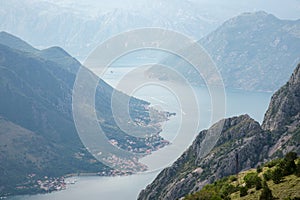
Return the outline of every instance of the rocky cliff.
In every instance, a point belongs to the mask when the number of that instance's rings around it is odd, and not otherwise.
[[[277,143],[271,147],[269,154],[270,157],[282,156],[289,151],[296,151],[299,155],[300,151],[300,65],[299,63],[291,77],[290,80],[273,95],[268,109],[266,113],[262,126],[263,129],[271,131],[273,133],[273,137],[277,139]]]
[[[170,167],[162,171],[154,181],[153,183],[140,193],[139,199],[177,199],[187,194],[198,190],[205,184],[225,176],[233,174],[237,171],[253,167],[259,162],[264,160],[267,155],[269,146],[270,136],[260,127],[259,123],[252,119],[247,115],[242,115],[242,116],[230,118],[225,120],[223,129],[220,137],[216,145],[209,154],[204,157],[199,157],[199,151],[201,148],[201,144],[207,132],[212,130],[205,130],[200,132],[196,139],[186,152]],[[238,165],[236,165],[236,155],[239,155],[239,160]]]
[[[139,200],[158,199],[177,199],[198,190],[204,185],[222,177],[250,168],[257,166],[260,162],[264,162],[272,157],[280,157],[286,152],[291,150],[299,152],[300,146],[300,130],[299,125],[300,105],[300,65],[298,65],[290,79],[284,86],[273,95],[269,108],[265,115],[264,121],[262,126],[247,115],[225,119],[223,129],[217,143],[210,153],[203,157],[199,156],[202,142],[206,135],[213,127],[208,130],[201,131],[193,143],[172,166],[165,169],[156,177],[156,179],[141,192],[138,198]]]
[[[295,70],[289,81],[275,93],[272,97],[269,107],[267,111],[262,125],[263,129],[273,131],[292,131],[299,126],[300,122],[300,112],[299,114],[300,108],[300,63]]]

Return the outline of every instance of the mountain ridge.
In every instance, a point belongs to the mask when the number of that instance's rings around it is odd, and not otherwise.
[[[0,25],[0,29],[7,31],[20,36],[39,48],[43,48],[54,45],[61,46],[77,58],[83,61],[98,44],[118,33],[138,28],[151,27],[160,27],[183,32],[193,37],[198,39],[215,27],[216,22],[213,15],[207,16],[206,12],[199,12],[199,9],[205,11],[205,8],[199,7],[194,2],[171,1],[155,2],[146,0],[139,4],[138,9],[111,9],[104,11],[98,10],[94,16],[88,16],[93,8],[103,8],[96,1],[92,4],[96,6],[89,6],[88,12],[80,11],[74,11],[74,8],[66,8],[56,3],[35,1],[31,3],[27,1],[22,3],[15,1],[4,1],[0,10],[0,17],[4,20]],[[79,9],[86,9],[83,6]],[[48,34],[48,38],[43,36]],[[157,14],[153,15],[154,11]]]
[[[292,73],[296,64],[300,61],[299,51],[300,53],[300,20],[283,20],[263,11],[243,13],[226,21],[216,29],[198,41],[199,45],[201,45],[214,62],[221,75],[226,88],[237,89],[249,91],[255,91],[274,92],[282,86]],[[209,81],[211,79],[204,80],[194,66],[175,55],[171,55],[159,62],[165,65],[171,66],[185,77],[192,85],[205,85],[205,81]],[[168,81],[177,81],[175,76],[174,78],[171,73],[165,72],[155,66],[148,70],[152,78]]]
[[[34,52],[38,50],[34,48],[26,42],[15,36],[4,31],[1,31],[0,34],[0,43],[7,46],[12,47],[14,46],[16,50],[17,49],[28,52]]]
[[[210,130],[205,130],[201,131],[193,143],[172,166],[165,169],[157,176],[155,180],[142,191],[139,195],[139,200],[143,199],[167,199],[165,200],[177,199],[189,193],[197,191],[206,184],[222,177],[230,175],[236,171],[235,160],[236,154],[239,154],[241,158],[239,165],[239,170],[253,168],[258,161],[262,160],[263,156],[257,155],[254,152],[258,153],[267,147],[268,135],[260,128],[259,123],[252,119],[247,115],[240,115],[242,116],[225,119],[224,126],[220,137],[216,145],[209,154],[203,157],[198,157],[201,148],[201,144],[206,134]],[[248,152],[252,152],[254,156],[241,156],[244,155],[249,155]],[[257,140],[263,141],[257,144]],[[248,134],[247,130],[251,130]]]
[[[96,160],[82,143],[76,129],[72,111],[72,93],[77,71],[82,65],[61,48],[56,47],[43,51],[26,46],[27,52],[16,48],[26,43],[17,44],[20,40],[13,36],[7,37],[7,32],[4,39],[13,38],[12,42],[6,41],[7,46],[0,43],[0,92],[1,96],[0,101],[1,130],[8,130],[8,132],[2,132],[1,136],[17,137],[19,148],[15,145],[6,145],[7,140],[0,140],[0,152],[12,151],[7,158],[1,153],[0,162],[10,165],[1,165],[0,196],[5,196],[15,194],[26,194],[40,192],[47,192],[40,188],[35,188],[36,182],[40,178],[47,176],[54,178],[58,178],[68,174],[83,172],[101,173],[105,175],[129,173],[144,169],[139,163],[134,163],[137,167],[127,172],[119,172],[108,167]],[[150,118],[150,110],[148,102],[134,98],[130,98],[129,107],[130,114],[133,119],[140,120],[141,124],[134,125],[150,135],[148,138],[136,138],[122,131],[113,119],[110,103],[114,89],[102,80],[99,79],[95,97],[97,117],[102,120],[99,123],[105,132],[109,140],[113,139],[118,142],[118,147],[127,150],[133,149],[142,153],[148,150],[154,151],[168,143],[159,135],[161,128],[159,124],[153,124]],[[117,100],[120,105],[124,105],[126,95],[116,90]],[[159,120],[166,120],[163,113],[157,112],[158,117],[163,117]],[[15,134],[18,129],[25,134],[21,135]],[[43,153],[41,144],[44,144],[45,148]],[[3,32],[0,36],[0,42],[3,35]],[[31,136],[35,141],[30,141]],[[35,174],[33,180],[31,174]]]
[[[253,13],[247,13],[240,15],[225,22],[219,28],[200,40],[200,42],[212,57],[224,79],[225,85],[248,90],[255,90],[272,91],[276,90],[283,85],[293,71],[295,66],[300,60],[298,53],[300,44],[300,20],[282,20],[272,15],[265,12],[257,12]],[[229,80],[228,77],[237,77]]]
[[[223,121],[218,122],[209,129],[201,131],[192,144],[171,166],[165,169],[155,178],[153,182],[140,192],[138,199],[143,200],[153,199],[166,200],[178,199],[199,190],[205,185],[226,176],[228,176],[247,169],[253,168],[260,164],[277,157],[281,157],[290,151],[294,151],[300,154],[300,124],[298,118],[286,122],[284,117],[281,116],[276,119],[277,124],[284,120],[283,126],[293,125],[293,130],[282,129],[277,127],[273,129],[267,122],[274,118],[273,115],[268,114],[273,108],[276,103],[280,102],[284,105],[290,104],[290,102],[282,99],[286,97],[293,102],[300,102],[300,95],[292,95],[294,91],[300,87],[300,63],[294,71],[288,82],[274,94],[271,100],[262,125],[252,119],[247,115],[225,119],[223,129],[215,147],[208,154],[203,157],[199,156],[202,142],[210,129]],[[294,108],[293,113],[286,105],[278,108],[286,113],[291,117],[300,115],[300,108],[297,103],[296,105],[289,105]]]

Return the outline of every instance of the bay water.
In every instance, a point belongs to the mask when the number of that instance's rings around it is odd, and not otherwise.
[[[179,143],[174,146],[170,146],[156,152],[151,155],[141,159],[141,162],[149,166],[149,172],[127,176],[118,177],[72,177],[78,181],[74,184],[68,185],[67,189],[62,191],[47,194],[31,195],[9,197],[8,200],[80,200],[84,199],[91,200],[103,200],[108,199],[112,200],[123,199],[127,200],[136,199],[140,191],[153,181],[159,172],[165,167],[170,165],[173,161],[177,159],[193,140],[200,131],[207,128],[212,125],[211,117],[212,111],[212,107],[209,92],[206,87],[202,86],[198,87],[193,87],[198,100],[199,116],[200,121],[197,130],[193,130],[182,133],[178,131],[181,125],[182,112],[178,98],[172,92],[167,89],[154,84],[150,84],[137,89],[132,95],[150,102],[154,105],[161,109],[177,113],[171,119],[163,124],[163,130],[161,134],[164,138],[172,142],[179,134],[184,134],[188,140],[183,142],[184,146]],[[268,106],[272,93],[264,92],[249,92],[238,90],[225,89],[226,110],[225,117],[237,116],[246,113],[256,120],[261,123],[265,112]],[[119,67],[121,68],[114,68],[104,76],[104,80],[113,86],[117,85],[120,77],[128,72],[131,69]]]

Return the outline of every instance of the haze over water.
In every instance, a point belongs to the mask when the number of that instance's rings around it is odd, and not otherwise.
[[[75,185],[68,185],[66,190],[43,195],[25,196],[10,197],[9,200],[69,200],[78,200],[87,199],[91,200],[108,199],[114,200],[121,199],[136,199],[139,192],[153,181],[162,168],[171,163],[178,158],[187,147],[179,145],[175,147],[171,145],[170,146],[156,152],[149,156],[142,159],[141,161],[149,165],[151,172],[121,177],[76,177],[77,181]],[[198,132],[182,133],[177,132],[180,125],[180,112],[179,105],[175,96],[164,88],[158,86],[150,85],[141,88],[134,93],[134,96],[146,100],[159,107],[178,114],[163,125],[163,132],[160,134],[165,138],[171,141],[175,138],[177,134],[189,134],[189,138],[195,138]],[[261,123],[263,119],[264,112],[266,111],[270,98],[272,94],[263,92],[248,92],[237,90],[226,89],[226,117],[234,116],[247,113],[256,120]],[[209,127],[210,125],[210,116],[211,112],[210,97],[205,87],[195,87],[195,92],[199,101],[200,116],[199,131]],[[117,83],[119,78],[130,69],[121,67],[119,68],[113,68],[113,73],[109,72],[104,76],[104,80],[113,86]],[[191,144],[192,140],[183,142]]]

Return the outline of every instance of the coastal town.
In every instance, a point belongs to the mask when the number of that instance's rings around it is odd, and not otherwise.
[[[49,176],[40,177],[39,178],[37,174],[29,174],[27,177],[27,182],[19,186],[15,186],[14,192],[17,194],[21,194],[25,191],[28,191],[29,194],[44,193],[49,193],[53,192],[60,191],[67,189],[69,184],[70,185],[74,184],[78,181],[76,177],[83,176],[114,176],[129,175],[133,173],[128,173],[115,170],[110,170],[110,171],[94,173],[82,173],[70,174],[60,177],[47,177]],[[0,195],[0,199],[6,199],[6,197],[11,195],[9,193],[5,193]]]

